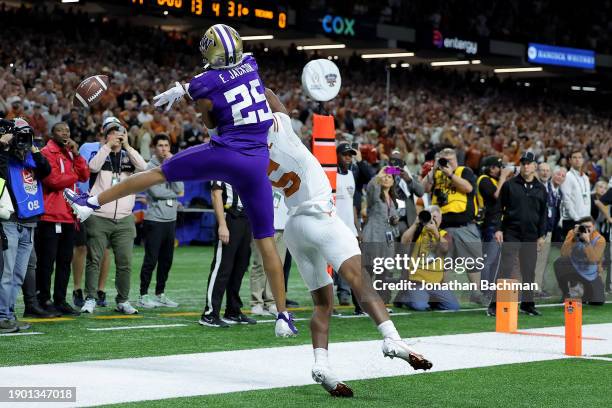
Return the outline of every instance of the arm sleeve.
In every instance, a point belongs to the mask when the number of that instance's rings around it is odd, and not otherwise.
[[[107,145],[103,145],[97,153],[89,162],[89,168],[92,173],[98,173],[102,168],[111,150]]]
[[[370,205],[375,202],[375,201],[380,194],[380,189],[381,191],[380,185],[377,183],[375,178],[372,178],[369,182],[366,189],[367,193],[367,199],[368,205]]]
[[[413,176],[412,178],[412,182],[411,183],[407,183],[409,189],[412,193],[418,197],[422,197],[424,194],[424,185]]]
[[[86,161],[83,157],[79,155],[79,156],[75,157],[73,164],[75,173],[76,173],[79,182],[84,182],[88,180],[90,176],[90,171],[88,165]]]
[[[599,263],[603,258],[606,245],[605,239],[601,236],[594,245],[586,245],[584,251],[587,258],[591,263]]]
[[[484,199],[495,201],[496,199],[494,195],[497,189],[488,177],[483,177],[478,185],[478,190],[483,197]]]
[[[198,75],[191,79],[189,83],[187,92],[190,97],[194,100],[203,99],[207,98],[211,93],[214,82],[207,78],[209,74],[207,71]]]
[[[175,192],[178,197],[179,195],[179,197],[184,195],[184,183],[182,182],[173,182],[169,185],[171,185],[171,189]]]
[[[570,178],[566,178],[566,181],[562,184],[561,184],[560,188],[563,194],[563,199],[562,203],[563,207],[567,212],[570,219],[575,220],[577,219],[575,208],[573,200],[573,196],[571,193],[571,186],[574,184]]]
[[[73,186],[77,181],[78,178],[75,172],[66,172],[62,173],[60,166],[56,160],[52,160],[52,156],[45,148],[41,152],[44,157],[46,158],[50,168],[50,172],[48,176],[43,179],[42,180],[43,185],[53,190],[59,190]],[[37,167],[38,169],[38,162]]]
[[[43,154],[39,151],[40,152],[32,153],[32,157],[36,165],[34,172],[35,175],[38,180],[42,180],[48,176],[51,172],[51,167],[48,161]]]
[[[466,180],[472,185],[473,191],[474,192],[475,191],[476,183],[476,178],[473,172],[470,168],[466,167],[464,167],[462,171],[461,177]]]
[[[147,169],[147,164],[138,151],[131,147],[129,147],[126,151],[129,158],[132,163],[135,167],[137,172],[143,171]]]
[[[505,209],[508,202],[508,197],[509,183],[504,183],[504,184],[501,189],[501,191],[499,197],[501,210],[496,218],[495,223],[497,232],[498,231],[500,231],[502,226],[502,217]]]
[[[543,237],[546,235],[547,213],[547,207],[546,192],[544,188],[542,188],[542,194],[540,206],[540,210],[538,228],[538,237]]]
[[[571,254],[572,247],[573,245],[574,231],[570,230],[563,243],[561,250],[561,256],[565,257],[569,257]]]

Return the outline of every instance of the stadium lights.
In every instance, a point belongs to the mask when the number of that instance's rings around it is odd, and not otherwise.
[[[410,67],[410,64],[408,63],[402,63],[401,66],[402,68],[406,68]]]
[[[397,66],[397,64],[393,63],[394,64],[390,64],[391,69],[392,68],[396,68]]]
[[[250,36],[245,36],[241,37],[243,41],[265,40],[269,40],[274,39],[274,35],[254,35]]]
[[[81,0],[62,0],[62,3],[77,3]]]
[[[297,50],[312,50],[331,49],[337,49],[346,48],[346,44],[323,44],[321,45],[304,45],[296,46]]]
[[[431,66],[446,66],[465,65],[469,65],[471,61],[465,60],[459,60],[457,61],[439,61],[431,62]]]
[[[471,64],[481,64],[481,60],[471,60]]]
[[[390,53],[368,54],[363,54],[360,56],[364,59],[385,58],[409,57],[413,57],[415,53],[409,52],[401,52],[399,53]]]
[[[543,71],[543,67],[525,67],[523,68],[500,68],[494,69],[495,74],[496,73],[511,73],[530,72],[536,72]]]
[[[597,90],[596,89],[595,87],[582,87],[582,90],[585,91],[593,92]]]

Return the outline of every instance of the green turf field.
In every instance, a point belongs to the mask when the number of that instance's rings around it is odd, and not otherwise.
[[[271,408],[292,406],[309,407],[315,406],[336,407],[393,407],[397,406],[414,407],[504,407],[512,408],[530,407],[584,407],[597,408],[609,407],[611,392],[605,378],[609,378],[612,363],[604,361],[568,359],[564,360],[497,366],[418,375],[383,378],[349,382],[356,396],[351,399],[333,399],[317,385],[196,397],[182,398],[126,404],[121,407],[210,407],[242,407],[246,406]],[[580,378],[589,378],[585,383]]]
[[[273,336],[273,323],[217,329],[204,327],[197,324],[204,302],[204,295],[212,253],[211,247],[182,247],[177,249],[166,293],[181,304],[179,308],[140,309],[138,316],[124,316],[114,312],[112,270],[107,285],[109,307],[96,309],[96,314],[55,321],[32,321],[33,330],[44,335],[5,337],[0,342],[0,366],[107,359],[115,358],[153,356],[303,344],[308,344],[310,340],[308,321],[298,321],[297,325],[303,335],[292,339],[278,339]],[[494,331],[495,320],[486,317],[481,310],[467,310],[454,313],[418,312],[392,317],[402,336],[407,337]],[[331,324],[331,342],[379,339],[379,334],[369,318],[335,318]],[[543,317],[519,316],[519,328],[527,328],[563,325],[564,316],[561,306],[542,308]],[[307,310],[294,312],[297,318],[308,318],[311,312],[307,309],[311,304],[308,293],[295,267],[290,276],[288,297],[299,301]],[[612,303],[601,307],[584,306],[584,324],[612,322]],[[136,248],[133,263],[131,300],[135,303],[138,295],[139,273],[143,252],[141,248]],[[114,331],[96,331],[88,330],[124,326],[177,325],[185,326],[163,328]],[[242,289],[242,298],[248,310],[249,291],[248,276],[246,274]],[[352,308],[338,309],[342,314],[351,315]],[[22,313],[23,307],[19,298],[18,314]],[[272,320],[271,316],[259,320]],[[408,312],[404,308],[396,312]]]
[[[290,276],[288,297],[299,302],[300,306],[295,312],[301,336],[290,339],[274,338],[272,317],[260,317],[257,325],[218,329],[203,327],[197,324],[204,305],[204,296],[212,255],[212,247],[185,247],[177,249],[166,293],[181,304],[179,308],[140,309],[138,316],[126,316],[113,312],[115,294],[112,269],[107,285],[108,308],[97,308],[94,315],[41,321],[29,319],[34,327],[30,330],[43,334],[0,338],[0,367],[36,364],[156,356],[310,344],[308,324],[311,300],[294,265]],[[120,406],[166,407],[220,406],[227,407],[260,406],[270,407],[293,406],[356,406],[507,407],[609,406],[610,387],[603,379],[609,377],[612,362],[603,360],[568,359],[506,365],[354,381],[349,381],[357,397],[349,401],[333,399],[318,385],[281,388],[195,397],[177,398],[126,404]],[[457,312],[412,312],[398,308],[392,318],[403,337],[414,337],[494,331],[496,322],[475,305],[463,301],[464,310]],[[380,339],[380,335],[368,317],[352,317],[352,306],[337,309],[346,318],[336,317],[332,320],[330,342],[338,342]],[[519,329],[564,325],[564,312],[560,304],[540,308],[544,316],[534,317],[519,315]],[[583,324],[612,323],[612,303],[601,307],[583,306]],[[133,263],[131,300],[134,304],[138,298],[139,273],[143,255],[142,248],[136,248]],[[249,310],[249,283],[247,274],[243,282],[242,293],[245,310]],[[134,326],[168,325],[173,327],[138,328]],[[22,315],[23,307],[20,296],[17,313]],[[100,330],[127,326],[129,330]]]

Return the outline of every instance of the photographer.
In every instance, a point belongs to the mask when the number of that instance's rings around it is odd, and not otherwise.
[[[5,179],[14,211],[7,220],[2,220],[2,229],[8,240],[2,246],[3,267],[0,279],[0,329],[3,333],[29,329],[30,325],[16,320],[15,309],[15,304],[19,289],[23,284],[33,245],[34,231],[40,215],[44,213],[43,192],[41,180],[48,176],[51,170],[49,164],[45,158],[33,144],[33,130],[24,119],[18,118],[13,122],[0,119],[0,178]]]
[[[106,249],[110,244],[114,254],[116,270],[115,285],[117,292],[116,302],[117,306],[115,310],[125,314],[134,314],[138,312],[128,301],[130,287],[131,265],[133,243],[136,233],[134,218],[132,212],[135,201],[135,195],[131,195],[104,205],[93,213],[85,222],[87,234],[86,291],[87,296],[81,312],[93,313],[96,306],[96,291],[98,287],[100,270],[100,264]],[[147,164],[137,151],[128,144],[127,131],[116,117],[109,117],[104,121],[102,129],[107,142],[89,162],[92,182],[91,192],[94,196],[116,184],[138,171],[142,171],[146,169]]]
[[[445,230],[441,229],[442,215],[439,206],[431,206],[417,214],[418,218],[402,236],[401,240],[402,244],[407,245],[413,243],[411,255],[413,259],[424,259],[428,262],[419,267],[409,275],[409,280],[416,283],[416,289],[400,292],[394,302],[395,306],[400,307],[405,305],[414,310],[421,311],[432,309],[445,310],[459,310],[460,306],[453,292],[449,290],[431,290],[420,287],[425,283],[441,283],[444,278],[443,258],[449,250],[452,237]]]
[[[503,242],[500,277],[511,277],[518,255],[519,266],[523,284],[535,282],[535,270],[538,253],[543,248],[547,217],[547,196],[545,187],[535,177],[536,168],[535,155],[531,152],[525,152],[520,159],[520,173],[504,184],[500,192],[501,214],[501,220],[497,223],[499,227],[495,234],[496,239],[500,244]],[[520,307],[521,312],[537,317],[541,314],[535,307],[533,300],[533,291],[523,289]],[[490,317],[496,315],[496,304],[495,299],[490,303],[487,313]]]
[[[499,195],[502,187],[508,178],[512,177],[514,169],[510,166],[503,168],[502,159],[496,156],[490,156],[483,159],[481,163],[482,174],[477,178],[477,197],[479,209],[483,209],[481,230],[481,234],[483,242],[483,251],[486,258],[484,264],[484,268],[481,272],[481,278],[490,282],[494,282],[499,269],[499,259],[501,252],[501,247],[495,239],[495,233],[498,228],[497,224],[501,210]]]
[[[52,138],[41,151],[50,164],[51,172],[43,181],[43,188],[45,212],[38,224],[38,229],[35,239],[35,246],[37,255],[36,282],[39,304],[52,313],[57,311],[63,315],[80,315],[66,301],[66,293],[70,276],[73,247],[76,232],[75,227],[75,220],[70,207],[63,197],[63,189],[68,188],[73,188],[77,181],[83,182],[89,178],[89,169],[85,160],[80,156],[77,144],[70,137],[70,130],[66,122],[59,122],[52,127]],[[54,294],[51,299],[51,277],[55,266]]]
[[[603,278],[604,271],[602,262],[606,245],[605,240],[595,228],[595,220],[589,216],[581,219],[575,227],[569,232],[561,249],[561,256],[554,264],[555,274],[564,299],[569,297],[569,284],[582,283],[584,287],[584,293],[583,300],[592,305],[603,305],[605,301]]]
[[[590,215],[591,211],[591,201],[590,197],[591,187],[588,175],[583,172],[584,162],[583,154],[581,150],[575,150],[571,152],[569,160],[571,167],[567,173],[565,181],[561,186],[561,190],[563,194],[562,206],[563,210],[562,217],[563,235],[567,235],[568,231],[572,230],[577,221],[582,218]]]
[[[442,214],[442,220],[441,227],[452,235],[453,245],[452,257],[473,258],[471,259],[482,258],[482,245],[480,232],[474,222],[476,213],[475,192],[475,185],[476,179],[471,169],[458,165],[456,153],[453,149],[446,148],[438,153],[438,157],[433,169],[424,180],[425,191],[432,194],[432,204],[440,207]],[[480,271],[471,270],[467,274],[469,281],[480,286]],[[470,301],[479,304],[483,304],[483,296],[479,290],[471,294]]]

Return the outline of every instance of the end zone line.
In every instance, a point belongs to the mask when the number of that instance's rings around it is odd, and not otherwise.
[[[16,332],[14,333],[10,333],[0,334],[0,337],[7,336],[18,336],[37,335],[41,335],[45,333],[39,332]]]
[[[525,335],[532,336],[548,337],[565,338],[565,335],[547,333],[531,332],[520,331],[516,331],[514,332],[510,332],[509,334]],[[582,339],[585,340],[603,340],[601,341],[607,340],[607,339],[595,337],[589,337],[583,336]]]
[[[166,325],[150,325],[128,326],[122,326],[102,328],[87,328],[88,331],[109,331],[122,330],[139,329],[162,328],[178,327],[182,327],[189,326],[186,324],[168,324]]]

